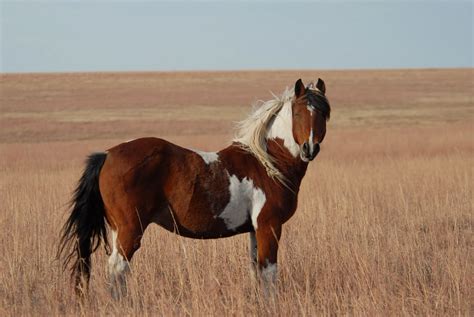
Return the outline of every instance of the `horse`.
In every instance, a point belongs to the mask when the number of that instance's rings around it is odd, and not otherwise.
[[[326,134],[326,123],[329,119],[331,109],[326,95],[326,86],[322,79],[305,86],[299,78],[292,89],[286,89],[282,95],[261,104],[249,117],[238,123],[236,134],[230,145],[217,152],[205,152],[184,148],[159,138],[148,137],[122,143],[103,152],[90,154],[71,201],[71,212],[61,231],[59,251],[65,269],[70,264],[76,293],[86,295],[91,272],[91,255],[103,241],[108,256],[108,271],[112,298],[119,299],[127,293],[126,277],[133,255],[140,247],[141,238],[149,225],[154,223],[181,236],[200,239],[215,239],[248,233],[250,238],[250,261],[253,273],[262,283],[273,284],[277,277],[277,255],[282,226],[295,213],[299,189],[308,165],[320,151],[320,146]],[[109,230],[111,234],[111,246],[107,238]]]

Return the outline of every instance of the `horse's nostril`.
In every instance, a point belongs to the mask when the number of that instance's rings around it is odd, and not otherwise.
[[[306,141],[303,145],[303,150],[306,154],[307,153],[309,149],[309,145]]]

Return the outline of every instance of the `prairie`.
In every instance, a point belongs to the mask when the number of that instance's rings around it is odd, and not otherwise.
[[[472,315],[473,255],[473,120],[473,69],[428,69],[422,70],[209,72],[135,73],[0,74],[0,225],[0,315],[239,315],[455,315]],[[130,294],[124,302],[115,302],[109,297],[105,271],[107,258],[102,248],[93,255],[93,272],[88,300],[81,304],[75,299],[67,273],[55,257],[60,229],[66,218],[71,193],[82,171],[84,159],[90,152],[104,150],[120,142],[142,136],[162,137],[184,146],[208,150],[218,150],[231,142],[233,122],[246,117],[255,101],[271,99],[270,91],[278,94],[301,77],[305,83],[318,77],[325,80],[333,111],[320,155],[310,166],[303,182],[296,214],[285,226],[280,244],[278,293],[277,300],[268,302],[251,282],[249,274],[248,237],[244,235],[219,240],[203,241],[180,238],[153,225],[146,231],[142,246],[133,259],[129,278]]]

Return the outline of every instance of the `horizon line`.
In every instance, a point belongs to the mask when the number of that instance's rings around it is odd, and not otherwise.
[[[212,73],[251,72],[301,72],[322,71],[337,72],[360,71],[376,71],[425,70],[474,70],[474,66],[467,67],[463,66],[457,67],[447,67],[442,66],[438,67],[378,67],[370,68],[372,67],[360,68],[310,68],[306,69],[294,68],[283,68],[279,69],[275,68],[235,69],[206,69],[198,70],[194,69],[186,70],[92,70],[70,71],[45,71],[11,72],[4,72],[0,71],[0,75],[50,75],[73,74],[101,74],[108,73],[112,74],[121,73],[132,73],[136,74],[141,73]]]

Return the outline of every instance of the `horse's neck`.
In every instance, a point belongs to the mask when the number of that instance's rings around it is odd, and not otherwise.
[[[293,156],[284,144],[282,139],[277,138],[273,139],[267,140],[267,150],[270,155],[275,159],[274,165],[284,176],[289,182],[288,186],[289,185],[293,191],[297,193],[302,180],[306,172],[308,163],[302,161],[298,154],[296,158]]]
[[[292,125],[292,114],[291,103],[289,102],[282,106],[282,108],[275,117],[268,131],[266,136],[267,142],[271,142],[271,140],[275,140],[279,139],[283,141],[283,145],[294,158],[297,158],[299,155],[299,146],[295,141],[293,136]]]
[[[300,150],[299,146],[294,140],[292,128],[292,114],[291,103],[289,102],[284,105],[275,118],[268,131],[266,136],[267,142],[267,150],[271,156],[275,157],[275,165],[280,172],[290,181],[295,190],[299,189],[301,181],[305,174],[308,165],[300,159]]]

